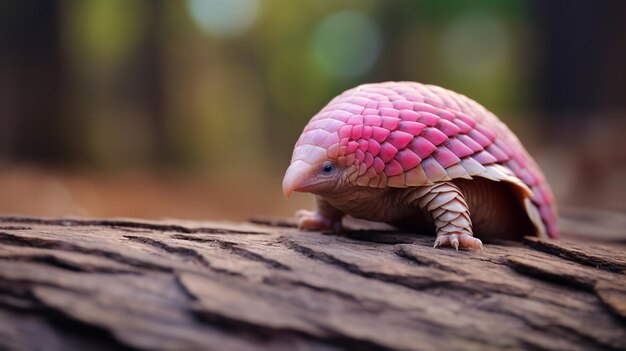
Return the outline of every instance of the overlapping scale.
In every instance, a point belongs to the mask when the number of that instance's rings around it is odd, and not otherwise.
[[[311,145],[327,148],[329,157],[336,155],[343,163],[357,167],[356,183],[361,186],[382,187],[399,187],[420,186],[457,178],[483,177],[497,181],[509,181],[531,194],[530,200],[551,236],[557,236],[553,197],[539,169],[512,132],[494,115],[474,101],[460,94],[438,87],[411,82],[387,82],[375,84],[366,84],[347,91],[336,97],[313,118],[306,127],[296,146]],[[321,152],[315,148],[303,148],[303,152]]]

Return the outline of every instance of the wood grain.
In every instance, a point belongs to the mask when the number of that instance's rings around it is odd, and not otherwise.
[[[148,350],[261,350],[445,350],[533,349],[538,350],[625,350],[626,342],[626,237],[612,228],[609,236],[581,238],[581,230],[568,239],[549,242],[527,237],[522,243],[501,241],[487,242],[483,252],[431,249],[433,237],[401,232],[360,223],[357,229],[337,235],[297,231],[290,220],[279,218],[257,218],[248,223],[74,219],[0,217],[0,349],[19,350],[137,349]]]

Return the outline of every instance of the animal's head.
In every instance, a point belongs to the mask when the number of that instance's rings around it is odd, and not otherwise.
[[[298,140],[294,149],[290,165],[285,174],[283,181],[283,193],[287,198],[294,191],[321,194],[335,191],[355,181],[358,171],[354,161],[354,150],[347,150],[348,138],[340,138],[341,128],[345,123],[332,119],[315,120],[314,118],[307,126]]]
[[[291,162],[283,181],[283,192],[287,197],[294,191],[322,194],[339,190],[346,186],[359,185],[379,188],[392,187],[422,186],[444,179],[450,174],[460,177],[468,177],[464,168],[459,165],[460,159],[451,151],[446,148],[438,150],[437,159],[432,156],[437,147],[448,141],[448,136],[440,130],[445,130],[450,136],[458,134],[461,128],[435,114],[450,113],[425,103],[406,100],[419,98],[417,91],[406,84],[384,83],[364,85],[349,90],[334,99],[311,120],[296,143]],[[407,98],[389,101],[386,96],[405,94]],[[393,91],[384,87],[397,87],[398,91]]]

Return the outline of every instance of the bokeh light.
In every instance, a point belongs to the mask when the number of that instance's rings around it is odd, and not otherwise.
[[[187,0],[187,9],[194,22],[202,28],[204,32],[218,38],[228,38],[236,36],[248,30],[254,23],[259,13],[259,0]]]
[[[356,77],[370,70],[380,55],[382,40],[379,28],[371,18],[357,12],[346,11],[332,14],[321,21],[313,35],[312,48],[315,60],[322,70],[334,77],[347,79]]]
[[[446,27],[442,35],[440,45],[440,55],[449,70],[457,75],[475,78],[493,74],[502,68],[506,60],[510,46],[509,34],[500,20],[487,12],[467,12],[453,19]]]
[[[137,2],[127,2],[123,0],[100,1],[94,0],[86,0],[66,7],[68,20],[65,24],[65,33],[68,38],[67,46],[75,56],[83,56],[89,59],[92,63],[99,64],[106,62],[115,62],[122,59],[137,45],[144,35],[144,14]]]

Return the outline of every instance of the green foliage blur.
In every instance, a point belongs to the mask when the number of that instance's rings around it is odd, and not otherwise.
[[[290,148],[304,125],[328,100],[342,91],[360,83],[389,80],[411,80],[441,85],[470,95],[498,113],[526,106],[523,85],[527,84],[524,65],[528,60],[524,1],[418,1],[261,1],[255,0],[166,2],[162,1],[87,0],[83,1],[60,1],[58,5],[62,56],[67,117],[63,117],[76,133],[72,142],[74,161],[105,167],[155,164],[233,172],[249,169],[284,167],[289,158]]]
[[[626,24],[626,6],[624,1],[422,0],[195,0],[177,1],[123,0],[63,0],[42,2],[9,0],[0,5],[0,167],[24,164],[75,170],[87,169],[102,172],[137,169],[153,172],[169,171],[245,180],[248,188],[270,184],[278,191],[280,178],[289,161],[292,148],[306,122],[334,96],[360,83],[405,80],[439,85],[463,93],[492,110],[517,132],[548,173],[548,178],[562,181],[561,174],[579,174],[562,170],[548,158],[564,160],[558,152],[588,160],[570,169],[625,167],[624,155],[601,153],[605,159],[600,162],[594,147],[608,143],[604,127],[622,125],[626,102],[626,44],[622,22]],[[560,192],[556,183],[557,194],[574,192],[579,181],[573,180]],[[579,130],[598,130],[580,138]],[[622,181],[621,174],[610,182]]]

